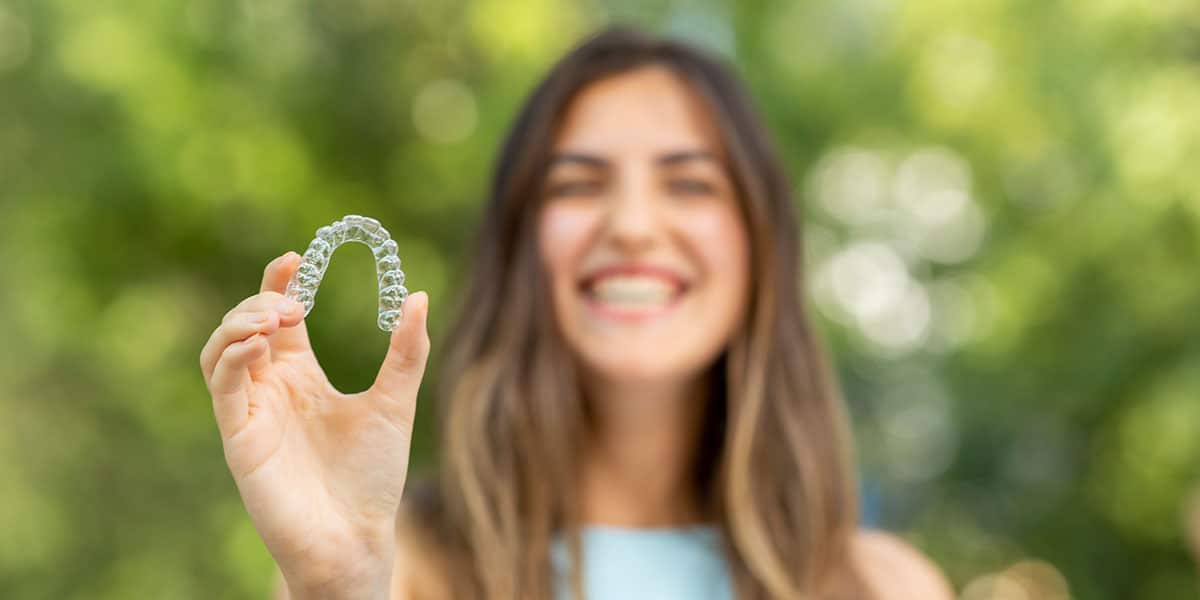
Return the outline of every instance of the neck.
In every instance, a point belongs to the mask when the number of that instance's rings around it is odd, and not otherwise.
[[[707,382],[703,377],[691,381],[621,382],[589,380],[584,385],[590,416],[581,469],[583,523],[630,527],[662,527],[695,524],[704,518],[694,474],[707,403]]]

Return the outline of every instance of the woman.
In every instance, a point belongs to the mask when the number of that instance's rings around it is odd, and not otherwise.
[[[448,352],[441,384],[442,464],[436,485],[404,495],[414,405],[429,351],[426,293],[413,293],[373,387],[344,396],[329,384],[310,350],[299,306],[279,295],[300,260],[291,252],[268,264],[261,290],[228,313],[200,357],[231,470],[251,518],[279,567],[292,597],[373,598],[593,598],[950,598],[950,590],[935,567],[893,536],[859,531],[843,408],[803,305],[800,245],[789,183],[739,82],[717,61],[687,46],[616,28],[591,38],[556,65],[523,107],[500,155],[460,316],[443,346]]]

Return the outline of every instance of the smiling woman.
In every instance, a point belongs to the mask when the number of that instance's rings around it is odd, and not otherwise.
[[[947,598],[951,592],[935,567],[893,536],[857,532],[854,487],[843,408],[796,286],[804,280],[790,185],[742,88],[724,66],[692,47],[617,28],[590,39],[558,63],[522,108],[499,159],[461,318],[449,338],[442,409],[444,466],[437,489],[414,497],[400,537],[417,541],[398,562],[397,595],[412,581],[429,583],[429,573],[442,573],[443,596],[482,597],[693,598]]]
[[[245,504],[295,597],[479,598],[547,600],[551,598],[938,599],[951,596],[937,569],[898,538],[859,531],[845,412],[823,350],[805,312],[801,249],[789,182],[740,84],[721,63],[688,46],[617,28],[589,39],[557,64],[525,104],[500,153],[460,314],[447,340],[441,403],[442,465],[435,482],[404,487],[415,400],[428,353],[423,292],[410,297],[375,386],[363,394],[341,395],[325,381],[308,345],[298,307],[278,302],[278,291],[298,267],[292,254],[269,265],[261,293],[231,311],[202,354],[230,466]]]

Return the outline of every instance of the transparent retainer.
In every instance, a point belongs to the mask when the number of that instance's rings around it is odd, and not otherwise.
[[[375,258],[379,292],[378,325],[382,331],[392,332],[402,316],[402,306],[409,292],[404,286],[405,276],[400,268],[401,262],[397,255],[398,246],[377,220],[357,215],[346,215],[341,219],[318,229],[314,238],[304,253],[302,262],[298,270],[288,283],[285,295],[303,304],[306,317],[313,307],[318,288],[334,251],[343,243],[352,242],[362,243],[370,248]]]

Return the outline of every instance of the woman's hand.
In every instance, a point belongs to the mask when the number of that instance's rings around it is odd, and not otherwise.
[[[300,256],[290,251],[267,265],[260,293],[244,300],[224,317],[201,353],[201,367],[212,398],[226,460],[251,519],[287,581],[292,596],[387,598],[395,545],[395,524],[406,477],[417,394],[430,348],[426,324],[428,297],[424,292],[413,293],[405,303],[403,319],[392,334],[388,353],[373,386],[363,393],[341,394],[329,383],[312,350],[303,321],[303,306],[281,294],[300,263]]]

